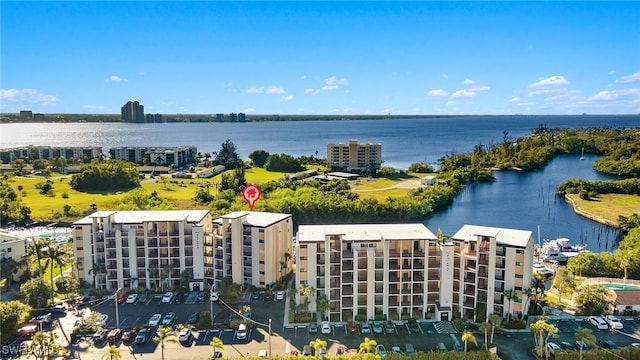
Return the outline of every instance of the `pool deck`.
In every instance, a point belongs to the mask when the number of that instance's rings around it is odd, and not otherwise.
[[[640,290],[640,280],[625,279],[615,278],[606,278],[588,278],[579,286],[602,285],[629,286],[633,288],[621,289],[614,289],[617,290]]]

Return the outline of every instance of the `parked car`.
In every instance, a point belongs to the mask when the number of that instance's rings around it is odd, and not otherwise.
[[[122,335],[121,339],[123,343],[128,343],[133,340],[134,340],[136,332],[132,329],[125,329],[122,334]]]
[[[310,345],[304,345],[303,348],[302,352],[302,356],[311,356],[313,355],[313,351]]]
[[[599,341],[598,339],[598,345],[603,348],[610,349],[617,349],[617,345],[613,341],[609,340],[604,340],[600,339]]]
[[[149,292],[147,290],[139,295],[138,300],[141,303],[147,303],[150,299],[151,297]]]
[[[158,313],[155,314],[149,319],[148,324],[150,326],[157,326],[160,322],[162,318],[162,315]]]
[[[623,325],[621,321],[616,317],[612,315],[608,315],[604,316],[604,319],[612,330],[613,329],[619,330],[623,329]]]
[[[122,335],[122,331],[119,329],[112,329],[107,335],[107,340],[109,343],[110,344],[116,344],[120,339]]]
[[[23,336],[27,337],[31,337],[32,336],[39,331],[39,325],[35,324],[25,324],[19,328],[15,331],[15,335],[18,337],[23,337]]]
[[[277,293],[276,291],[275,299],[278,300],[284,300],[285,296],[285,291],[278,291]]]
[[[223,357],[223,355],[221,351],[217,351],[217,350],[211,355],[210,359],[218,359]]]
[[[55,305],[55,306],[43,309],[42,315],[43,314],[48,314],[50,313],[53,317],[62,316],[66,315],[66,308],[62,305]]]
[[[255,301],[259,300],[260,296],[261,295],[257,292],[253,293],[252,293],[250,298]]]
[[[318,330],[317,325],[314,323],[310,323],[308,327],[308,330],[309,334],[316,334]]]
[[[29,320],[30,323],[39,324],[43,324],[43,325],[51,323],[52,319],[52,314],[50,313],[46,313],[48,314],[41,315],[33,318]]]
[[[107,338],[108,330],[104,329],[101,329],[92,335],[93,343],[95,344],[99,344],[104,342]]]
[[[415,353],[415,352],[414,348],[412,344],[405,344],[405,354],[407,354],[407,355]]]
[[[441,342],[437,344],[438,350],[441,352],[447,352],[448,350],[445,344]]]
[[[371,328],[368,322],[361,322],[360,327],[362,335],[363,334],[371,334]]]
[[[247,338],[248,332],[247,326],[243,323],[241,323],[238,328],[236,332],[236,338],[239,340],[244,340]]]
[[[214,302],[219,300],[219,293],[217,292],[211,292],[210,297],[210,301],[213,301]]]
[[[118,293],[116,296],[116,301],[119,303],[123,303],[125,302],[127,298],[127,294],[123,292],[124,293]]]
[[[151,331],[149,328],[143,328],[138,331],[136,336],[135,339],[135,343],[139,344],[143,344],[147,342],[148,338],[150,337]],[[158,315],[160,314],[155,314]]]
[[[398,346],[392,346],[391,351],[392,352],[398,354],[402,354],[402,351],[400,347]]]
[[[192,333],[190,329],[188,328],[184,328],[179,332],[178,336],[178,340],[181,342],[185,342],[191,339]]]
[[[321,333],[324,334],[331,334],[332,330],[330,323],[325,321],[321,323]]]
[[[416,320],[414,319],[412,319],[408,321],[408,325],[410,332],[414,333],[418,333],[421,332],[420,326]]]
[[[138,297],[138,295],[139,294],[136,293],[128,295],[125,302],[128,304],[133,304],[137,301]]]
[[[349,332],[353,333],[357,333],[358,331],[358,326],[356,322],[354,321],[348,321],[347,325]]]
[[[392,334],[396,333],[396,329],[395,324],[393,321],[389,320],[385,323],[385,332],[388,334]]]
[[[573,350],[573,345],[569,342],[564,341],[559,344],[561,348],[561,349],[566,350]]]
[[[162,325],[168,326],[173,324],[174,321],[176,317],[176,315],[174,312],[170,312],[166,314],[162,320]]]
[[[576,340],[574,343],[574,348],[575,350],[579,350],[582,348],[583,351],[587,350],[591,349],[590,348],[587,344],[580,340]]]
[[[273,298],[274,296],[272,291],[270,290],[265,292],[264,299],[265,301],[269,301],[273,300]]]
[[[600,330],[606,330],[610,328],[603,318],[595,316],[590,316],[589,319],[590,323]]]
[[[378,344],[376,347],[376,351],[379,356],[380,354],[380,357],[384,357],[388,354],[387,353],[385,346],[381,344]]]
[[[199,318],[199,314],[200,313],[196,312],[189,315],[187,320],[187,324],[195,324],[198,322]]]
[[[170,303],[173,299],[175,295],[173,292],[167,292],[163,295],[161,303]]]
[[[382,323],[378,321],[374,321],[373,324],[373,333],[378,334],[382,334],[383,332],[383,328]]]
[[[109,316],[105,314],[102,314],[101,317],[101,323],[103,327],[106,327],[109,321]]]
[[[549,354],[554,355],[556,351],[560,350],[561,349],[560,346],[553,342],[548,342],[546,347]]]
[[[635,343],[631,343],[631,346],[635,348],[640,348],[640,343],[638,342],[633,342]]]

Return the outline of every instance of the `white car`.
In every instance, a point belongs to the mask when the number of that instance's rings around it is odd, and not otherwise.
[[[556,351],[558,351],[561,349],[560,346],[555,343],[551,342],[550,342],[548,343],[547,344],[547,349],[549,354],[554,355]]]
[[[321,333],[324,334],[331,334],[332,330],[330,323],[325,321],[321,323]]]
[[[210,295],[210,300],[214,302],[219,300],[219,296],[218,292],[211,292]]]
[[[161,324],[166,326],[171,325],[174,321],[176,317],[176,314],[173,312],[168,312],[164,317]]]
[[[106,327],[109,320],[109,316],[105,314],[102,314],[101,317],[101,323],[103,327]]]
[[[148,324],[150,326],[156,326],[159,324],[162,317],[162,315],[158,313],[156,314],[155,314],[149,319]]]
[[[276,291],[275,299],[278,300],[284,300],[285,296],[285,291],[278,291],[277,293]]]
[[[248,330],[245,324],[243,323],[241,323],[238,328],[236,332],[236,337],[238,340],[242,340],[246,339],[248,334]]]
[[[589,319],[592,325],[601,330],[605,330],[609,329],[609,327],[607,323],[603,318],[594,316],[589,317]]]
[[[169,303],[173,300],[174,294],[173,292],[168,292],[164,294],[162,298],[162,303]]]
[[[128,304],[133,304],[137,301],[138,297],[138,294],[132,294],[128,295],[125,302]]]
[[[179,333],[178,338],[180,342],[185,342],[191,339],[192,334],[191,330],[187,328],[183,328]]]
[[[603,317],[605,318],[604,319],[608,324],[610,328],[618,330],[623,329],[623,325],[621,321],[616,317],[612,315],[607,315]]]

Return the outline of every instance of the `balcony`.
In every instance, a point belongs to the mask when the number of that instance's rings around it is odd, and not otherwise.
[[[342,253],[343,258],[353,258],[353,250],[343,250]]]
[[[462,292],[466,295],[473,296],[475,295],[475,289],[472,287],[465,287],[464,292]]]
[[[475,277],[472,273],[468,273],[464,278],[464,282],[471,283],[475,283],[476,278]]]
[[[390,258],[399,258],[400,256],[400,252],[398,250],[390,249],[388,252],[389,259]]]
[[[342,277],[342,282],[345,283],[353,283],[353,275],[351,274],[343,274]]]

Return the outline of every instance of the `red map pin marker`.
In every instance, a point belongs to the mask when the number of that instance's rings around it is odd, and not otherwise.
[[[245,201],[249,204],[250,208],[251,212],[252,211],[254,207],[256,202],[258,201],[261,196],[261,191],[260,189],[257,185],[251,184],[245,186],[242,192],[243,197]]]

